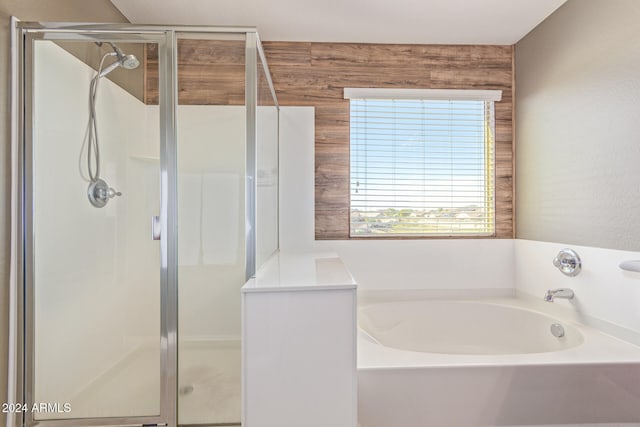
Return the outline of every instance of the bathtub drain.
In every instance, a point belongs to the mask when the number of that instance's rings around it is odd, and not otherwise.
[[[553,335],[558,338],[560,338],[564,336],[565,335],[565,331],[562,325],[555,323],[550,326],[550,330],[552,334]]]

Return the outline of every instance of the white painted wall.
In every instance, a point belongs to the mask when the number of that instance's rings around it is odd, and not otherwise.
[[[354,240],[314,241],[314,116],[312,107],[281,107],[280,118],[280,247],[282,252],[336,251],[356,279],[360,291],[376,291],[400,289],[422,290],[463,289],[469,288],[478,289],[514,289],[514,267],[513,241],[509,239],[389,240]]]
[[[640,211],[640,151],[638,141],[640,126],[637,113],[640,109],[640,81],[637,76],[640,65],[640,3],[636,0],[570,0],[517,44],[515,52],[516,88],[516,221],[518,238],[542,241],[569,242],[581,245],[633,251],[640,250],[640,228],[636,224]]]

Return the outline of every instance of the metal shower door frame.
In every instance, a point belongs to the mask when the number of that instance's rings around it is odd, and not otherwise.
[[[258,56],[261,60],[275,105],[279,106],[262,46],[255,27],[164,26],[156,25],[75,23],[44,23],[22,22],[12,17],[14,57],[12,87],[15,114],[13,140],[17,142],[18,172],[19,182],[17,208],[17,277],[15,326],[15,390],[11,390],[18,399],[25,403],[32,402],[34,385],[33,344],[33,175],[32,162],[27,161],[32,154],[32,102],[33,78],[27,72],[32,70],[33,61],[29,44],[38,38],[87,41],[103,40],[139,42],[143,40],[158,43],[159,65],[160,149],[161,199],[160,208],[161,230],[161,363],[160,416],[85,418],[35,421],[29,413],[16,418],[13,427],[31,427],[35,425],[46,427],[162,425],[176,427],[178,422],[178,329],[177,156],[178,54],[177,41],[180,36],[208,34],[243,34],[245,38],[245,65],[246,149],[245,194],[246,200],[245,219],[250,226],[245,235],[246,252],[245,279],[253,278],[256,268],[256,219],[257,131],[256,127]]]
[[[177,293],[177,192],[176,117],[177,95],[177,47],[175,31],[167,28],[102,24],[50,24],[16,22],[15,33],[16,63],[14,81],[17,85],[16,92],[19,178],[18,217],[18,271],[16,357],[17,382],[15,396],[30,409],[34,402],[34,270],[34,243],[33,220],[34,215],[33,168],[33,44],[35,40],[48,39],[88,41],[140,41],[157,43],[159,58],[160,158],[160,212],[161,228],[160,251],[160,307],[160,413],[156,416],[78,418],[47,420],[35,420],[30,410],[15,418],[15,425],[27,427],[101,426],[164,425],[171,427],[177,426],[177,324],[178,318]]]

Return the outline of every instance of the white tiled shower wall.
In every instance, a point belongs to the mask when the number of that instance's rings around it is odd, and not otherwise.
[[[640,253],[517,239],[395,240],[314,241],[314,112],[312,107],[282,107],[280,118],[280,247],[283,252],[294,251],[300,252],[317,250],[338,252],[358,283],[359,291],[486,289],[512,290],[522,295],[541,300],[546,289],[570,287],[577,293],[573,302],[557,301],[548,308],[572,310],[575,317],[605,329],[619,327],[640,333],[640,273],[624,272],[617,267],[620,262],[629,259],[640,259]],[[564,276],[553,266],[552,261],[558,251],[565,247],[572,247],[582,257],[583,271],[579,276],[571,278]],[[616,330],[621,335],[625,330]],[[629,339],[636,339],[631,333]]]

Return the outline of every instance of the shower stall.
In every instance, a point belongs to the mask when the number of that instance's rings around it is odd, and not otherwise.
[[[180,27],[107,24],[60,24],[15,22],[14,86],[16,95],[16,131],[14,138],[17,172],[14,194],[17,204],[13,365],[15,374],[12,401],[24,403],[24,410],[12,414],[13,426],[166,425],[240,425],[241,386],[240,287],[278,247],[278,104],[258,35],[254,28]]]

